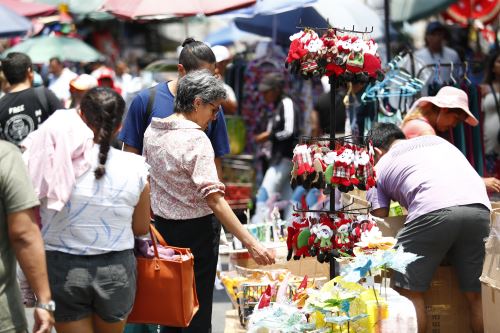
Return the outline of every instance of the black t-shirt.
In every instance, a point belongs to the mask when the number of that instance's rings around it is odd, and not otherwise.
[[[57,97],[49,90],[45,88],[37,88],[45,90],[46,104],[35,94],[35,88],[30,88],[18,92],[8,93],[0,99],[0,139],[7,140],[14,144],[19,145],[22,140],[30,133],[38,128],[40,124],[46,120],[55,110],[62,108],[61,104]]]
[[[319,118],[319,124],[324,134],[325,133],[330,133],[330,93],[323,93],[319,98],[317,102],[314,106],[314,109],[318,112]],[[336,133],[344,133],[345,131],[346,112],[345,107],[343,100],[345,93],[341,92],[337,92],[335,101],[336,106],[335,121],[335,129]]]
[[[270,120],[270,127],[271,129],[270,140],[272,144],[272,149],[271,164],[274,165],[279,163],[283,157],[292,158],[294,148],[297,143],[297,138],[300,132],[300,110],[297,104],[296,105],[291,98],[284,96],[277,105]]]

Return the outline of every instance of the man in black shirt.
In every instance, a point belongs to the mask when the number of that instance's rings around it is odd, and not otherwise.
[[[11,52],[2,62],[2,69],[7,80],[11,86],[9,93],[0,99],[0,139],[6,140],[18,146],[27,136],[31,132],[37,129],[41,123],[47,119],[55,110],[62,108],[61,104],[55,95],[50,91],[44,87],[33,88],[32,85],[34,74],[31,59],[25,53]]]

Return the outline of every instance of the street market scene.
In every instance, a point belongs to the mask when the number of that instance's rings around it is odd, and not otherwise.
[[[183,0],[0,0],[0,333],[307,333],[500,333],[500,0]]]

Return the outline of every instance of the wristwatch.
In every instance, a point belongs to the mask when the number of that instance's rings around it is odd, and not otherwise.
[[[35,307],[40,308],[46,310],[50,312],[54,312],[56,308],[56,304],[55,303],[53,300],[51,300],[47,303],[39,303],[37,302]]]

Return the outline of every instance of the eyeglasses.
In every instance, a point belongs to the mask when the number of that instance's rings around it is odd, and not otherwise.
[[[220,106],[217,106],[210,102],[206,103],[208,104],[214,108],[210,111],[212,111],[212,115],[215,117],[218,113],[220,110]]]

